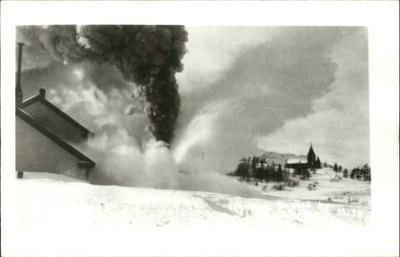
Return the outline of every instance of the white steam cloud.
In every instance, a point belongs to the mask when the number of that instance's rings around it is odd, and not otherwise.
[[[308,145],[313,142],[322,161],[336,161],[340,163],[354,163],[354,158],[368,162],[368,117],[368,73],[366,67],[367,60],[366,49],[367,41],[366,30],[359,27],[269,27],[239,28],[235,29],[223,27],[216,29],[220,33],[207,33],[209,28],[188,28],[189,34],[201,38],[195,43],[189,36],[188,51],[183,60],[186,70],[178,76],[181,89],[182,109],[178,122],[178,129],[186,129],[192,121],[192,117],[211,102],[228,102],[212,126],[213,130],[208,139],[191,146],[187,151],[186,161],[190,163],[201,158],[206,168],[226,172],[234,170],[241,157],[260,154],[265,151],[276,151],[284,153],[306,154]],[[363,131],[354,137],[360,147],[354,148],[354,144],[347,138],[333,136],[334,130],[340,127],[339,135],[346,131]],[[307,117],[311,119],[303,119],[307,126],[296,126],[291,134],[281,132],[285,125]],[[323,123],[316,123],[312,115],[325,109]],[[270,134],[280,133],[280,140],[265,140]],[[347,116],[348,120],[337,120],[341,116]],[[348,106],[361,106],[358,111]],[[334,93],[340,88],[341,94]],[[250,37],[254,42],[247,42]],[[315,105],[319,102],[324,104]]]

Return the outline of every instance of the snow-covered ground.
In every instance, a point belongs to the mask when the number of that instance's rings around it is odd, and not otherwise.
[[[37,174],[26,173],[25,178],[17,181],[17,192],[29,192],[29,194],[18,194],[16,199],[17,213],[16,219],[22,224],[27,225],[31,223],[58,223],[61,217],[67,217],[83,224],[125,224],[153,226],[164,226],[170,224],[236,224],[241,223],[255,225],[266,223],[271,227],[279,229],[286,226],[313,226],[317,218],[322,218],[326,220],[328,225],[339,224],[365,224],[368,219],[369,208],[355,209],[345,205],[335,205],[316,202],[302,201],[288,201],[260,195],[260,198],[244,198],[230,195],[206,192],[171,190],[163,190],[147,188],[136,188],[116,186],[102,186],[89,184],[61,175],[48,175],[44,178]],[[283,191],[268,191],[272,195],[282,195]],[[293,197],[296,192],[286,192]],[[299,188],[299,192],[308,192]]]
[[[133,238],[142,229],[148,229],[172,227],[216,227],[241,228],[245,227],[263,231],[267,234],[298,229],[309,233],[341,229],[343,231],[363,230],[369,218],[370,210],[368,206],[357,206],[300,200],[294,200],[295,196],[306,199],[316,199],[318,195],[324,198],[341,184],[342,189],[351,191],[358,190],[362,193],[365,188],[361,185],[348,190],[347,183],[366,183],[364,182],[343,181],[331,185],[329,181],[323,182],[328,176],[320,173],[319,189],[309,192],[300,187],[291,191],[267,191],[265,195],[260,194],[260,198],[246,198],[218,193],[126,187],[93,185],[60,175],[45,175],[25,173],[25,178],[16,181],[15,209],[12,226],[12,233],[17,237],[7,246],[14,250],[15,256],[32,255],[55,255],[62,242],[76,241],[76,237],[97,237],[95,230],[101,227],[120,227]],[[63,250],[62,255],[83,254],[69,248]],[[37,242],[46,242],[46,248],[38,248]],[[97,250],[101,249],[108,246],[99,244]],[[52,252],[48,245],[55,247]],[[122,251],[121,255],[128,254]]]
[[[300,180],[300,185],[293,187],[287,187],[283,190],[274,190],[273,185],[280,183],[258,183],[257,187],[251,186],[261,191],[263,195],[275,196],[284,198],[320,201],[346,204],[350,204],[354,207],[359,206],[366,206],[367,209],[370,209],[371,193],[371,187],[370,182],[356,180],[342,177],[342,173],[336,173],[330,168],[325,168],[316,170],[316,174],[313,174],[309,180]],[[317,182],[316,187],[312,190],[308,189],[308,184]],[[341,179],[337,181],[331,179],[338,175]],[[262,190],[265,184],[267,189]]]

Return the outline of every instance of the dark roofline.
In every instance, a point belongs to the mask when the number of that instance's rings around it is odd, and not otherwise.
[[[91,133],[88,129],[83,126],[71,117],[57,107],[48,101],[45,97],[44,89],[41,89],[39,95],[30,98],[25,101],[21,104],[19,106],[20,109],[23,109],[37,102],[41,102],[42,103],[57,114],[71,123],[77,128],[84,132],[85,136],[88,136],[89,133]]]
[[[95,162],[93,161],[88,157],[63,140],[51,131],[43,126],[38,122],[22,110],[18,108],[16,108],[16,116],[17,116],[26,122],[37,130],[44,135],[50,139],[61,147],[68,152],[79,159],[78,163],[84,161],[89,168],[91,168],[95,166]]]
[[[21,103],[18,107],[18,108],[22,108],[21,109],[30,105],[38,101],[40,101],[41,95],[37,95],[35,96],[30,98]]]
[[[308,163],[286,163],[284,167],[287,168],[308,168],[310,167]]]

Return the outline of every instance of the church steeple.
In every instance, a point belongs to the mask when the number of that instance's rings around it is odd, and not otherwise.
[[[308,164],[310,167],[314,167],[316,162],[316,156],[312,146],[312,142],[310,145],[310,146],[307,156],[307,160]]]

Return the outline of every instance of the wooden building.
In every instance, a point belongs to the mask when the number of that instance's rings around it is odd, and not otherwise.
[[[46,89],[40,89],[38,95],[22,102],[22,91],[20,81],[22,49],[22,45],[19,43],[19,55],[16,92],[16,170],[19,178],[23,178],[23,172],[45,172],[62,174],[81,179],[88,179],[90,172],[95,165],[94,161],[77,149],[76,145],[85,141],[91,133],[91,132],[61,110],[49,102],[45,97]]]
[[[310,170],[314,170],[321,167],[318,167],[321,165],[318,156],[317,158],[311,143],[307,156],[307,158],[292,158],[287,160],[285,166],[285,168],[291,169],[292,170],[294,174],[298,175],[307,176],[307,178],[310,174]]]

